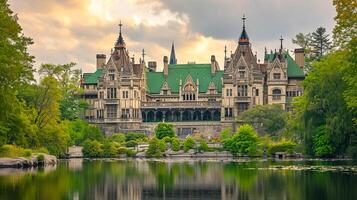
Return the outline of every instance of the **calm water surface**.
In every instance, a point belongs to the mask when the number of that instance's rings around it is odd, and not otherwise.
[[[329,199],[333,200],[344,199],[357,199],[357,173],[329,170],[331,168],[335,169],[344,166],[357,168],[357,161],[291,161],[277,162],[269,161],[239,162],[214,162],[208,161],[162,162],[133,160],[129,161],[94,161],[72,160],[70,161],[62,161],[54,168],[49,168],[34,170],[0,169],[0,199],[16,200],[21,199],[41,199],[45,200],[68,199],[121,199],[125,200],[146,199],[202,199],[206,200],[217,199],[309,199]],[[310,166],[319,168],[311,171]]]

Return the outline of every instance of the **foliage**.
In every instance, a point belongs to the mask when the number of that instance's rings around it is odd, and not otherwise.
[[[333,30],[333,35],[334,41],[336,45],[343,48],[349,45],[349,44],[352,40],[356,40],[357,30],[357,22],[356,1],[354,0],[333,0],[333,5],[335,6],[337,14],[335,18],[336,24]]]
[[[161,152],[164,152],[165,151],[167,147],[165,141],[163,140],[159,140],[159,148]]]
[[[268,152],[270,155],[274,155],[277,152],[281,152],[290,153],[290,154],[294,152],[294,148],[298,145],[292,141],[286,141],[284,140],[279,142],[271,144],[269,147]]]
[[[198,150],[201,152],[205,152],[209,150],[209,148],[207,142],[203,140],[201,140],[199,145]]]
[[[111,140],[113,141],[121,144],[125,142],[126,137],[125,134],[121,133],[115,133],[117,134],[113,134],[110,138],[110,140]]]
[[[229,128],[225,129],[220,133],[220,140],[222,141],[231,137],[232,135],[232,130]]]
[[[326,29],[322,27],[318,27],[315,32],[312,33],[311,38],[311,44],[312,50],[314,54],[315,59],[319,59],[324,55],[331,50],[331,42],[328,34],[326,34]]]
[[[155,136],[159,139],[163,139],[165,137],[175,137],[175,133],[173,129],[173,125],[169,123],[160,123],[156,126],[155,131]]]
[[[43,154],[39,154],[38,156],[37,154],[37,161],[42,162],[46,159],[45,158]]]
[[[108,158],[112,158],[117,156],[118,154],[118,148],[120,147],[117,143],[107,140],[109,141],[106,141],[103,145],[103,156]]]
[[[147,135],[143,133],[129,133],[125,135],[125,141],[127,142],[131,141],[142,142],[146,142],[148,139]]]
[[[14,145],[4,145],[0,147],[0,157],[7,157],[11,158],[18,157],[30,157],[31,155],[31,150],[27,149],[25,149],[21,147]]]
[[[68,122],[67,127],[68,125],[68,131],[71,139],[70,144],[73,145],[81,145],[86,139],[102,141],[104,139],[104,135],[97,126],[88,124],[88,122],[78,119],[76,119],[76,120]]]
[[[171,143],[171,147],[173,151],[179,151],[180,149],[181,143],[180,145],[180,140],[177,138],[173,138]]]
[[[163,138],[161,139],[166,143],[171,143],[173,139],[173,138],[166,136]]]
[[[325,126],[321,126],[316,129],[316,132],[313,137],[313,149],[316,156],[323,157],[329,157],[333,155],[335,150],[332,141],[332,139],[329,132]]]
[[[83,144],[83,148],[82,150],[84,157],[96,158],[104,156],[103,155],[103,146],[99,141],[95,140],[93,140],[87,139]]]
[[[65,154],[70,139],[65,124],[56,122],[51,122],[53,123],[46,125],[38,134],[41,147],[42,146],[48,149],[49,153],[58,157],[64,156],[64,152]]]
[[[160,140],[155,137],[153,138],[149,141],[149,146],[147,151],[146,152],[146,157],[162,157],[162,147],[161,145],[163,144],[160,144]]]
[[[333,148],[336,154],[344,154],[347,148],[355,127],[352,120],[353,116],[351,110],[348,109],[344,96],[344,91],[349,87],[344,80],[345,75],[345,69],[349,67],[350,65],[347,58],[347,51],[338,51],[328,55],[320,61],[313,64],[314,69],[303,82],[304,92],[303,96],[297,98],[294,104],[297,109],[296,112],[296,117],[303,129],[303,138],[307,153],[314,156],[313,139],[315,134],[318,133],[317,129],[323,125],[326,127],[333,142]]]
[[[127,147],[136,147],[138,144],[138,142],[134,140],[131,140],[125,143],[126,148]]]
[[[236,134],[235,134],[230,138],[223,141],[223,145],[225,149],[229,150],[232,154],[236,155],[240,154],[247,155],[253,155],[256,153],[258,144],[258,136],[253,127],[250,125],[245,124],[245,125],[240,126]]]
[[[311,35],[310,33],[306,34],[302,33],[298,33],[295,37],[295,38],[292,39],[292,43],[297,45],[304,49],[306,51],[310,51],[311,43]]]
[[[285,127],[286,123],[286,118],[287,114],[280,105],[276,104],[272,105],[259,105],[245,111],[237,118],[245,123],[250,124],[254,126],[260,124],[264,131],[268,133],[273,135],[278,133],[279,132]]]
[[[194,148],[195,144],[195,143],[194,139],[190,136],[189,136],[184,140],[183,144],[183,148],[185,152],[186,152],[191,149]]]

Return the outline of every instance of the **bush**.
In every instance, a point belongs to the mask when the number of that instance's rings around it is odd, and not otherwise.
[[[236,155],[240,154],[247,155],[253,155],[257,152],[258,140],[258,136],[254,129],[251,125],[241,125],[243,126],[239,127],[238,132],[231,137],[231,138],[223,140],[223,145],[225,149],[229,150],[232,154]]]
[[[132,157],[136,155],[136,152],[135,151],[131,149],[127,149],[126,154],[128,157]]]
[[[156,126],[155,130],[155,134],[158,139],[163,139],[164,137],[168,137],[170,138],[175,137],[175,133],[173,129],[173,125],[168,123],[160,123]]]
[[[37,154],[37,160],[38,162],[42,162],[46,159],[45,158],[43,154],[39,154],[38,156]]]
[[[188,136],[184,141],[183,146],[185,152],[186,152],[191,149],[194,148],[195,144],[195,142],[192,137]]]
[[[48,150],[44,147],[42,147],[35,149],[34,152],[38,153],[42,153],[49,154]]]
[[[220,133],[220,139],[223,140],[230,138],[232,136],[232,132],[230,128],[228,128],[224,130]]]
[[[273,144],[271,144],[268,149],[268,153],[271,155],[273,155],[277,152],[281,152],[290,153],[290,154],[294,152],[294,148],[297,146],[296,143],[295,143],[291,141],[283,141]]]
[[[113,141],[121,144],[125,142],[126,141],[126,137],[125,134],[121,133],[116,133],[118,134],[114,134],[110,137],[110,141],[111,140]]]
[[[102,146],[103,146],[99,141],[95,140],[91,140],[87,139],[83,144],[83,148],[82,150],[85,157],[98,158],[103,156],[103,151]]]
[[[172,138],[171,147],[173,151],[179,151],[180,149],[180,144],[181,146],[180,141],[180,140],[176,138],[174,138],[173,140]]]
[[[173,139],[173,138],[166,136],[162,139],[165,143],[171,143]]]
[[[138,144],[138,142],[134,140],[129,140],[131,141],[127,141],[125,144],[126,147],[136,147]]]
[[[11,158],[18,157],[28,157],[28,151],[32,152],[30,151],[32,150],[27,150],[21,147],[19,147],[15,145],[2,145],[0,149],[0,157],[7,157]]]
[[[131,141],[142,142],[146,142],[148,139],[147,135],[143,133],[129,133],[125,135],[125,140],[126,142]]]
[[[165,141],[163,140],[159,140],[159,147],[161,152],[164,152],[166,150],[167,146]]]
[[[162,146],[160,144],[160,140],[156,139],[158,138],[155,138],[155,137],[150,140],[148,150],[146,152],[146,157],[162,157]]]
[[[108,158],[113,157],[117,157],[118,149],[115,143],[113,142],[107,141],[103,146],[103,156]]]
[[[28,149],[27,148],[24,152],[24,157],[31,157],[32,153],[32,151]]]
[[[199,148],[198,146],[198,150],[201,152],[204,152],[209,151],[209,148],[207,143],[203,140],[200,142]]]

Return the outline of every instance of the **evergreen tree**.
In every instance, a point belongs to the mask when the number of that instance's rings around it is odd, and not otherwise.
[[[312,50],[314,54],[315,59],[320,59],[320,57],[326,54],[331,48],[331,43],[329,34],[326,34],[326,29],[322,27],[318,27],[316,31],[312,33],[311,40],[311,44]]]

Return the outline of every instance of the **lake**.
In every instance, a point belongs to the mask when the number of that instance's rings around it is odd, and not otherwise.
[[[16,200],[21,199],[41,199],[45,200],[68,199],[121,199],[125,200],[146,199],[152,200],[157,199],[202,199],[206,200],[221,199],[308,199],[327,199],[336,200],[357,199],[357,161],[351,161],[238,161],[212,161],[208,160],[166,161],[122,160],[71,160],[69,161],[60,161],[56,167],[50,167],[39,169],[26,170],[12,169],[0,169],[0,199]]]

